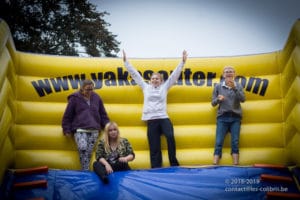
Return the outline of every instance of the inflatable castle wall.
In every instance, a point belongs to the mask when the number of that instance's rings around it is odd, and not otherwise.
[[[132,169],[145,169],[150,168],[149,152],[146,131],[146,125],[141,119],[143,98],[141,89],[134,83],[124,67],[121,58],[88,58],[44,55],[27,53],[16,50],[8,25],[2,20],[0,24],[0,180],[2,180],[6,169],[27,168],[46,165],[55,169],[80,169],[80,165],[76,145],[73,139],[63,136],[61,125],[62,118],[67,102],[67,96],[79,89],[79,81],[85,79],[92,79],[95,84],[95,90],[102,98],[110,118],[118,123],[122,136],[128,138],[136,152],[136,158],[131,164]],[[211,106],[211,97],[214,84],[220,81],[222,70],[225,65],[231,65],[235,67],[238,81],[243,85],[247,101],[242,104],[243,114],[240,141],[240,165],[248,165],[259,163],[293,165],[300,166],[300,158],[298,154],[300,150],[300,23],[298,19],[292,28],[288,40],[282,50],[263,54],[226,57],[189,58],[176,85],[171,88],[168,95],[168,112],[174,126],[178,159],[181,165],[186,166],[212,165],[215,138],[216,120],[216,108]],[[130,59],[131,63],[135,66],[145,79],[149,79],[151,73],[159,71],[167,77],[177,65],[181,58],[160,58],[158,59]],[[225,138],[223,157],[220,164],[227,165],[232,163],[230,153],[230,133]],[[162,144],[164,166],[168,166],[166,138],[162,137]]]

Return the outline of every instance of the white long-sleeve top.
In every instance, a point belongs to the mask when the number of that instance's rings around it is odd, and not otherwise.
[[[156,88],[150,84],[146,83],[143,78],[137,70],[127,61],[123,63],[131,76],[138,85],[142,88],[144,96],[144,103],[143,107],[142,120],[144,121],[156,119],[160,119],[169,118],[168,114],[167,113],[167,94],[169,89],[175,84],[179,77],[181,73],[183,67],[185,63],[183,61],[178,65],[165,82],[163,82],[160,86]]]

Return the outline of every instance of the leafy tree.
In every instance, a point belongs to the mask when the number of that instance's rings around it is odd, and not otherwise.
[[[107,12],[97,12],[96,7],[87,0],[0,0],[0,18],[4,19],[10,27],[12,33],[16,48],[21,51],[46,54],[59,55],[79,56],[80,53],[84,53],[90,56],[100,57],[104,56],[109,57],[115,57],[119,51],[119,47],[120,42],[117,41],[115,35],[108,31],[109,24],[103,19]]]

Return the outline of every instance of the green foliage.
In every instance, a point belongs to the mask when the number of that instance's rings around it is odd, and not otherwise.
[[[107,12],[97,12],[96,7],[87,0],[0,0],[0,18],[4,19],[9,24],[17,50],[28,52],[45,54],[60,55],[77,56],[81,53],[94,57],[115,57],[119,50],[118,46],[121,43],[116,40],[116,35],[113,35],[107,28],[111,25],[103,20],[104,16],[108,14]]]

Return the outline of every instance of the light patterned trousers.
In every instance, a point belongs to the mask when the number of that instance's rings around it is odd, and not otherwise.
[[[78,129],[74,135],[75,141],[77,145],[81,165],[81,169],[84,170],[89,170],[90,162],[93,151],[99,135],[99,131],[93,130],[93,131]]]

